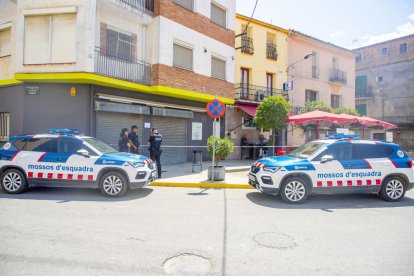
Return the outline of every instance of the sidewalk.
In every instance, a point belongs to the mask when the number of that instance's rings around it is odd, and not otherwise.
[[[251,188],[248,182],[248,172],[250,167],[253,162],[252,160],[226,160],[219,163],[219,165],[224,165],[226,169],[225,181],[217,181],[213,182],[208,180],[207,173],[208,168],[211,164],[211,162],[203,162],[202,172],[200,166],[194,167],[194,174],[192,171],[192,163],[187,163],[175,165],[165,165],[162,169],[162,179],[157,180],[150,186],[180,187],[218,188]]]

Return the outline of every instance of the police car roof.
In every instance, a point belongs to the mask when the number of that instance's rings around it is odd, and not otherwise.
[[[376,144],[393,145],[397,145],[397,144],[384,141],[363,140],[345,139],[322,139],[320,140],[315,140],[315,142],[319,142],[329,144],[340,142],[346,142],[356,144]]]
[[[37,134],[33,135],[23,135],[11,137],[10,140],[26,139],[31,138],[50,138],[67,137],[73,137],[81,139],[86,138],[92,138],[94,137],[86,136],[77,135],[61,134]]]

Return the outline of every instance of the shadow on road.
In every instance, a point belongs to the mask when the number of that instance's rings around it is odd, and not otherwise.
[[[320,209],[324,211],[329,212],[334,209],[345,209],[380,208],[407,207],[414,206],[414,199],[407,197],[403,198],[401,201],[395,202],[389,202],[381,200],[378,195],[372,194],[355,194],[333,195],[310,195],[303,204],[288,204],[282,201],[282,197],[265,194],[258,192],[251,192],[246,194],[247,199],[256,204],[261,206],[278,209]]]
[[[102,195],[99,189],[91,189],[87,188],[83,189],[75,188],[60,188],[38,187],[31,187],[27,192],[20,194],[7,194],[0,190],[0,198],[16,199],[39,200],[48,200],[59,201],[56,203],[61,203],[77,201],[101,201],[105,202],[112,201],[128,201],[142,198],[146,197],[152,193],[153,189],[147,187],[128,191],[125,195],[119,198],[109,198]]]

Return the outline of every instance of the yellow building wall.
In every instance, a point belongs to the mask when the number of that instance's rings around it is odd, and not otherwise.
[[[253,19],[249,26],[252,34],[254,50],[254,54],[242,53],[240,49],[236,51],[235,64],[235,83],[237,84],[241,82],[240,68],[245,68],[249,69],[249,84],[266,87],[266,73],[274,74],[273,83],[273,88],[278,89],[283,89],[283,84],[287,79],[286,69],[287,67],[287,35],[288,31],[271,25],[264,22]],[[278,55],[277,60],[273,60],[266,57],[267,32],[276,35],[276,42]],[[238,14],[236,16],[236,34],[240,34],[243,30],[242,26],[246,24],[249,20],[249,18]],[[236,47],[241,47],[241,37],[236,37]]]

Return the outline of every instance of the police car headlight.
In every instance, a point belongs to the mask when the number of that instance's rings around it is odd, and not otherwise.
[[[263,170],[265,171],[274,173],[281,169],[283,167],[265,167]]]
[[[144,167],[145,165],[144,163],[140,162],[128,161],[128,164],[135,168]]]

